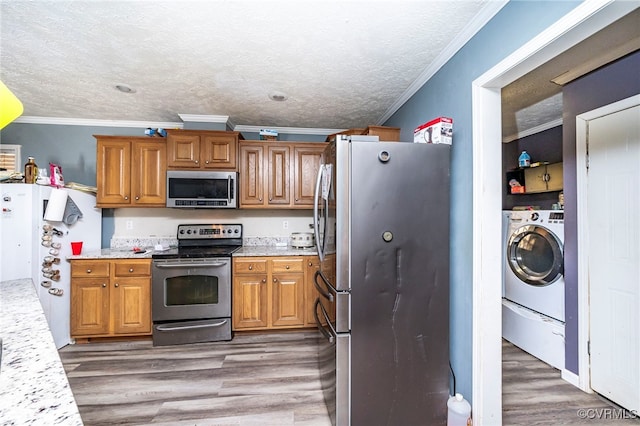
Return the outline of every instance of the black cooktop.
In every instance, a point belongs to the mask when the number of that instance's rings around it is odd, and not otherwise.
[[[183,258],[187,259],[221,257],[227,257],[242,247],[242,224],[189,224],[187,225],[179,225],[177,231],[178,247],[164,251],[154,252],[151,259],[178,259]]]
[[[160,252],[155,252],[151,255],[153,259],[167,259],[190,258],[228,257],[234,252],[241,248],[241,246],[220,246],[218,247],[191,247],[175,248]]]

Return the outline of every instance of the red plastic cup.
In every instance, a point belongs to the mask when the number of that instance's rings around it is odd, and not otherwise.
[[[79,255],[81,254],[83,242],[71,242],[71,247],[73,256],[74,255]]]

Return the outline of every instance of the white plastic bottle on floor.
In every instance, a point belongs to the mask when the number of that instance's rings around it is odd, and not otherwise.
[[[462,394],[456,392],[455,396],[450,397],[447,402],[448,411],[447,420],[447,426],[472,426],[471,413],[471,407],[469,402],[465,400]]]

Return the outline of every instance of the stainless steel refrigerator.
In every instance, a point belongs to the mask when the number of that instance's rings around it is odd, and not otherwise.
[[[316,187],[316,206],[314,210],[314,224],[321,267],[315,278],[318,295],[315,305],[316,322],[323,336],[319,359],[325,398],[333,423],[339,425],[425,425],[446,424],[449,389],[449,235],[450,145],[360,141],[355,137],[341,136],[324,151]]]

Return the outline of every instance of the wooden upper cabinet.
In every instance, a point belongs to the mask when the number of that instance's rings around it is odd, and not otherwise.
[[[290,180],[291,172],[290,157],[291,148],[286,145],[271,145],[267,147],[268,155],[268,160],[267,173],[268,171],[267,188],[268,196],[267,205],[281,205],[290,206]]]
[[[225,135],[206,135],[202,138],[201,143],[202,161],[204,162],[203,167],[217,169],[237,169],[237,155],[238,133],[225,132]]]
[[[299,145],[294,147],[294,173],[293,177],[294,187],[294,198],[293,202],[295,206],[313,207],[314,199],[314,194],[318,171],[321,163],[321,158],[325,145],[318,146],[318,144]]]
[[[239,167],[240,177],[240,208],[313,208],[313,198],[316,178],[321,160],[321,156],[326,144],[322,143],[245,141],[240,141],[239,146],[240,163]]]
[[[164,207],[166,203],[166,138],[103,136],[97,135],[97,174],[96,178],[97,186],[97,197],[96,202],[99,207],[148,207],[153,206]]]
[[[240,155],[240,184],[240,206],[245,207],[264,206],[264,169],[263,165],[264,153],[264,148],[262,145],[246,144],[242,142],[239,149]]]
[[[167,138],[167,155],[168,153],[167,162],[168,168],[200,168],[200,136],[195,134],[189,134],[175,133],[172,131],[168,131]]]
[[[131,195],[133,198],[133,203],[139,205],[166,205],[166,144],[162,144],[149,140],[150,141],[137,142],[133,143],[132,149],[133,153],[133,161],[131,185]]]
[[[167,130],[167,168],[172,169],[212,169],[237,170],[237,156],[239,132],[207,130]]]
[[[131,140],[122,138],[109,138],[97,137],[97,202],[98,205],[114,204],[130,204],[131,180],[131,165],[132,161],[131,148]]]

